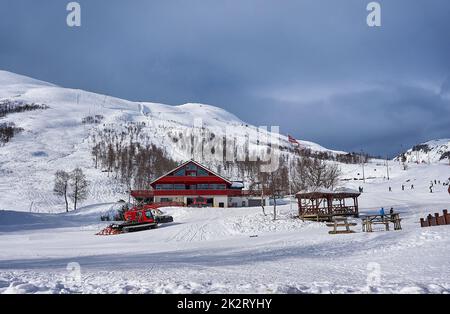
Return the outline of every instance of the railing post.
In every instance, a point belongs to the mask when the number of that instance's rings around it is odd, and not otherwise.
[[[448,213],[447,209],[444,209],[443,212],[444,220],[446,225],[449,224],[450,224],[450,219],[449,221]]]
[[[435,217],[436,225],[439,225],[439,213],[435,213],[434,215]]]
[[[421,227],[425,227],[425,222],[424,218],[420,218],[420,221]]]
[[[432,226],[432,215],[430,214],[427,216],[428,226]]]

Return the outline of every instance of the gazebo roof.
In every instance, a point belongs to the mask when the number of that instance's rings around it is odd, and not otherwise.
[[[316,199],[333,197],[336,198],[343,198],[358,197],[361,193],[355,190],[349,188],[341,187],[334,190],[322,187],[310,189],[299,191],[296,195],[297,198],[303,198]]]

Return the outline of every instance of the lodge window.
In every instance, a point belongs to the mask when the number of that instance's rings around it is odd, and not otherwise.
[[[184,168],[180,169],[174,173],[174,176],[185,176],[186,174],[186,173]]]
[[[195,171],[189,171],[186,173],[188,177],[189,176],[195,177],[197,174]]]
[[[174,190],[185,190],[186,188],[187,187],[183,184],[174,184]]]
[[[210,184],[210,189],[217,190],[222,190],[226,189],[226,185],[224,184]]]
[[[173,184],[157,184],[156,187],[157,190],[173,190],[174,186],[173,188]]]
[[[194,164],[189,164],[186,166],[186,170],[190,170],[195,171],[197,170],[197,166]]]
[[[199,184],[197,185],[199,190],[205,190],[209,189],[209,185],[207,184]]]
[[[197,175],[200,176],[208,176],[208,172],[206,170],[199,168],[197,171]]]

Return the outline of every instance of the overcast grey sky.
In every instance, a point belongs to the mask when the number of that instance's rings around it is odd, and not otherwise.
[[[79,29],[66,26],[67,0],[0,0],[0,68],[51,82],[66,87],[78,88],[138,101],[155,101],[174,105],[190,102],[200,102],[219,106],[256,125],[279,125],[282,133],[289,133],[300,139],[312,140],[330,148],[352,151],[364,150],[377,155],[393,154],[417,142],[450,136],[450,0],[410,0],[380,1],[382,8],[382,27],[369,29],[366,22],[368,0],[136,0],[80,0],[83,24]]]

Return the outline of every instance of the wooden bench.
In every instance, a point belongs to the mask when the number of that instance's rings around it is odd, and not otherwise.
[[[347,217],[333,217],[333,222],[325,224],[329,227],[331,227],[334,229],[330,231],[329,230],[329,234],[343,234],[354,233],[354,231],[350,229],[350,226],[355,226],[358,224],[356,223],[348,222]],[[338,230],[338,227],[345,227],[345,230]]]
[[[402,229],[401,225],[401,221],[400,217],[398,213],[393,213],[395,214],[376,215],[372,215],[364,216],[362,219],[362,231],[365,232],[373,232],[373,225],[380,224],[385,226],[385,230],[388,231],[390,230],[390,223],[393,223],[394,227],[394,230],[400,230]]]

